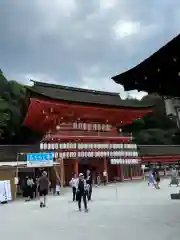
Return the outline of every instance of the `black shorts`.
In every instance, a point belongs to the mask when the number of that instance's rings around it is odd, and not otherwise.
[[[46,190],[40,190],[39,194],[41,195],[39,196],[46,196],[48,194],[48,190],[44,189]]]

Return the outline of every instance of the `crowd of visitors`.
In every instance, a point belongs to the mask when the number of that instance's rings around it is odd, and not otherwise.
[[[85,213],[86,212],[88,211],[87,202],[91,200],[92,192],[92,184],[93,186],[92,174],[90,170],[87,170],[86,175],[85,177],[83,173],[78,174],[80,175],[78,177],[75,173],[70,182],[70,184],[72,188],[72,198],[73,202],[76,201],[78,202],[78,208],[80,212],[81,210],[81,203],[83,199]]]
[[[25,201],[30,201],[39,197],[40,201],[40,207],[44,207],[46,206],[47,196],[50,191],[53,195],[60,195],[61,189],[60,181],[58,180],[50,180],[46,171],[43,171],[39,177],[26,176],[25,178],[21,179],[20,184],[23,196],[25,199]],[[81,173],[78,175],[79,174],[74,174],[70,182],[70,186],[72,187],[72,198],[73,202],[77,202],[79,211],[81,211],[81,202],[83,201],[85,213],[86,212],[88,211],[87,202],[91,201],[92,193],[92,186],[96,184],[94,183],[93,179],[93,175],[91,171],[87,170],[85,174]],[[107,173],[105,170],[103,173],[103,181],[105,185],[107,182]],[[97,185],[100,184],[100,180],[98,179],[97,178]]]
[[[157,169],[150,169],[149,174],[149,178],[148,183],[149,187],[151,185],[155,187],[156,189],[160,189],[160,177],[159,170]],[[176,185],[178,188],[179,184],[179,178],[178,178],[180,174],[179,173],[177,169],[176,168],[172,168],[170,171],[170,181],[169,186],[171,187],[172,185]]]
[[[20,183],[20,187],[22,192],[22,196],[24,197],[26,202],[37,198],[38,197],[42,195],[42,193],[43,183],[45,186],[45,184],[43,180],[46,177],[48,179],[47,175],[47,171],[43,171],[41,176],[37,177],[27,176],[23,179],[21,179]],[[48,180],[48,186],[46,188],[46,192],[50,192],[49,191],[53,193],[53,195],[60,195],[60,181],[58,180],[54,181],[50,181]],[[44,178],[42,178],[43,176]]]

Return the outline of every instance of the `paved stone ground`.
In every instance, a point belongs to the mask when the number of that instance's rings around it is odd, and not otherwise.
[[[24,239],[29,240],[35,239],[52,240],[56,239],[77,240],[103,240],[124,239],[129,240],[133,238],[140,240],[180,240],[180,201],[176,200],[172,201],[169,196],[171,192],[177,192],[177,187],[167,188],[168,181],[164,180],[161,190],[156,190],[151,187],[148,187],[146,182],[140,182],[126,183],[97,188],[93,188],[93,200],[89,205],[90,213],[78,212],[76,203],[70,202],[71,197],[70,193],[60,197],[50,197],[48,203],[48,207],[44,209],[40,209],[37,201],[27,203],[21,202],[17,202],[5,205],[0,205],[0,230],[1,238],[8,240],[16,239],[20,240]]]

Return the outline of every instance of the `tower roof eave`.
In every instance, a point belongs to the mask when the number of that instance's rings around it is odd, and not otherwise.
[[[124,86],[127,91],[136,89],[140,91],[145,91],[149,93],[157,93],[161,95],[177,96],[178,98],[180,95],[180,90],[179,92],[180,84],[180,72],[179,68],[180,58],[180,35],[179,35],[162,47],[156,52],[148,58],[136,66],[129,70],[113,77],[112,78],[115,82]]]
[[[114,93],[103,92],[101,91],[87,90],[87,93],[83,88],[82,90],[84,91],[79,91],[79,89],[70,87],[62,88],[54,88],[48,86],[52,84],[45,84],[46,87],[40,85],[31,87],[27,87],[28,92],[30,93],[30,97],[37,97],[37,96],[42,99],[46,99],[60,101],[62,102],[78,104],[90,106],[98,106],[108,108],[110,107],[117,108],[142,109],[146,109],[154,107],[156,103],[148,104],[141,103],[137,102],[132,103],[132,101],[126,100],[122,100],[119,95],[120,94]]]

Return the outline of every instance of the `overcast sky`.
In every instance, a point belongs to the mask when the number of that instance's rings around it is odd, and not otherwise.
[[[119,92],[123,98],[127,95],[121,86],[112,82],[111,77],[132,67],[147,57],[167,42],[177,35],[180,31],[180,0],[28,0],[0,0],[0,67],[8,78],[27,83],[32,79],[41,81],[94,89],[113,91]],[[131,92],[132,96],[140,97],[143,94],[135,92]]]

